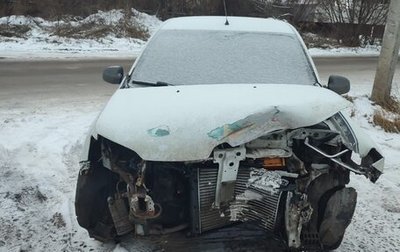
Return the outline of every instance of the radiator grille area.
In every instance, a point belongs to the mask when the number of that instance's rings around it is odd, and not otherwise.
[[[242,210],[238,216],[239,221],[257,221],[258,224],[267,231],[273,231],[275,227],[277,212],[281,195],[281,192],[273,193],[263,191],[259,189],[247,186],[250,175],[250,169],[245,167],[240,167],[239,169],[235,186],[235,195],[241,195],[246,189],[257,193],[262,196],[262,200],[251,200],[246,202],[246,204],[242,204],[244,202],[234,202],[231,204],[240,204]],[[230,211],[224,211],[224,214],[221,214],[219,209],[215,209],[212,207],[215,197],[216,184],[218,172],[218,168],[198,168],[198,186],[199,220],[199,231],[203,232],[225,226],[231,223],[230,218]]]

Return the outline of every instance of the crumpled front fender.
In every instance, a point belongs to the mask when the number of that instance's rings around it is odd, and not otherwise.
[[[361,159],[361,163],[357,164],[356,162],[352,164],[353,166],[365,175],[374,183],[384,171],[384,162],[385,160],[379,148],[371,138],[367,135],[365,131],[358,126],[350,117],[341,113],[337,113],[333,118],[334,121],[336,121],[336,128],[341,134],[344,140],[347,147],[354,152],[359,154]]]

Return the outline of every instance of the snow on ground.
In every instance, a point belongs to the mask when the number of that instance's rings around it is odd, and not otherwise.
[[[76,21],[47,21],[41,18],[36,17],[14,16],[0,18],[0,24],[23,25],[28,25],[31,29],[25,38],[7,37],[0,36],[0,58],[22,59],[65,58],[98,57],[105,58],[109,57],[130,58],[138,56],[144,45],[145,41],[137,39],[121,37],[110,35],[100,39],[75,39],[56,36],[49,32],[49,28],[53,28],[58,25],[62,25],[67,23],[73,26],[95,22],[99,22],[110,25],[120,22],[123,18],[122,10],[112,10],[106,12],[100,11],[82,20]],[[378,56],[380,51],[380,46],[376,45],[353,48],[349,47],[329,48],[310,48],[309,51],[313,57],[331,57],[354,56]],[[163,23],[154,16],[139,12],[133,9],[133,21],[142,27],[147,28],[151,34]]]
[[[325,49],[321,48],[309,48],[309,52],[312,57],[347,57],[360,56],[364,57],[377,56],[380,54],[381,46],[375,45],[369,45],[371,46],[361,47],[354,47],[356,48],[350,47],[328,48]]]
[[[0,18],[0,25],[4,24],[19,25],[26,25],[31,28],[26,37],[21,38],[0,36],[0,58],[20,58],[27,59],[50,58],[58,58],[103,57],[133,58],[137,56],[143,47],[145,41],[133,38],[119,37],[111,34],[103,38],[95,39],[79,39],[60,37],[52,34],[51,29],[59,25],[67,24],[74,26],[94,23],[100,23],[108,25],[114,25],[122,21],[124,16],[121,10],[113,10],[105,12],[101,11],[82,20],[76,21],[47,21],[41,18],[36,17],[14,16]],[[151,16],[132,9],[133,14],[131,21],[141,27],[148,30],[150,36],[160,26],[161,21],[154,16]]]
[[[43,101],[32,100],[24,101],[0,101],[0,231],[0,252],[39,251],[113,251],[115,244],[103,244],[89,238],[86,231],[78,227],[75,216],[74,205],[74,193],[77,177],[79,156],[82,148],[82,142],[89,126],[104,103],[104,96],[97,99],[91,99],[87,101],[62,101],[51,99]],[[136,243],[136,249],[140,252],[141,244]],[[115,251],[124,251],[117,247]],[[145,248],[152,247],[146,244]]]
[[[371,102],[365,95],[355,97],[354,106],[346,112],[350,114],[354,112],[354,119],[368,134],[378,145],[386,159],[385,168],[385,172],[375,184],[370,183],[362,176],[353,175],[350,184],[358,191],[358,199],[355,216],[352,223],[346,233],[344,241],[342,245],[338,251],[400,251],[400,134],[386,133],[379,127],[372,126],[372,116],[374,111],[374,107]]]

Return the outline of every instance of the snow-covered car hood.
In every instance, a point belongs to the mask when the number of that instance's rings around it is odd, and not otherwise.
[[[232,146],[243,144],[275,130],[282,129],[290,129],[313,125],[323,121],[348,106],[349,102],[330,90],[315,86],[271,84],[265,85],[233,84],[213,85],[175,86],[119,89],[113,96],[97,120],[93,134],[97,134],[135,151],[143,160],[162,161],[189,161],[206,159],[217,145],[224,143],[228,143]]]

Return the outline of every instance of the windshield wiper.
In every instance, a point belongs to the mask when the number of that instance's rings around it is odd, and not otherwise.
[[[133,80],[129,83],[134,84],[149,86],[173,86],[175,85],[166,82],[158,81],[156,83],[140,81]]]

